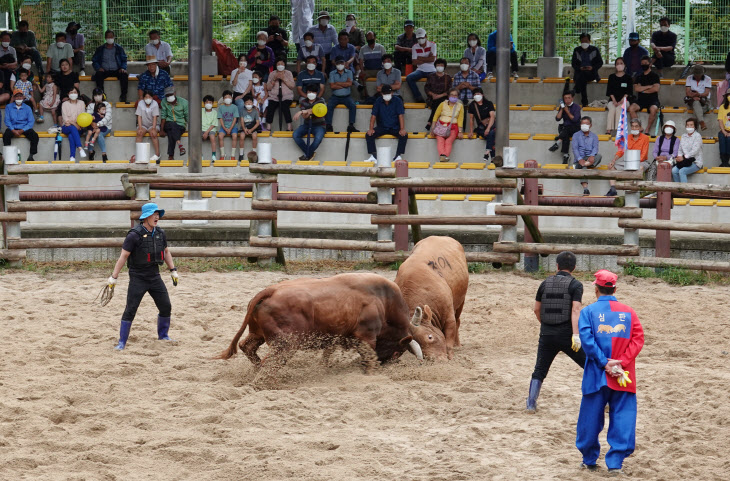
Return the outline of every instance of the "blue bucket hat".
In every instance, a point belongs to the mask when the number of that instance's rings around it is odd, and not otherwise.
[[[150,216],[156,212],[158,212],[161,219],[164,215],[165,211],[164,209],[160,209],[156,203],[147,203],[142,206],[142,212],[140,216],[140,221]]]

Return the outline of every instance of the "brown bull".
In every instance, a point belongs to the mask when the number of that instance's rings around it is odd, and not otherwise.
[[[269,287],[258,293],[249,303],[243,324],[227,349],[218,358],[227,359],[234,355],[239,347],[253,364],[267,368],[267,374],[258,373],[257,380],[267,376],[271,377],[277,369],[285,364],[297,348],[324,348],[334,343],[347,348],[354,347],[362,357],[366,372],[374,366],[376,360],[383,362],[397,358],[408,349],[421,359],[422,351],[409,332],[408,308],[397,285],[380,276],[373,274],[342,274],[330,278],[318,279],[306,278],[282,282]],[[270,346],[270,353],[262,363],[256,351],[265,342]],[[237,345],[248,325],[249,335]],[[420,322],[420,312],[412,321]]]
[[[408,259],[399,268],[395,281],[398,285],[411,312],[415,312],[418,306],[423,306],[424,315],[421,323],[413,322],[411,326],[411,333],[422,348],[425,357],[440,360],[453,359],[453,346],[460,346],[459,334],[460,318],[468,286],[468,270],[464,250],[460,243],[452,238],[440,236],[431,236],[417,243]]]

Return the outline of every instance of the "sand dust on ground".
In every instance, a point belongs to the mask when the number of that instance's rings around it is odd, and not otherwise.
[[[170,289],[173,306],[172,343],[156,341],[154,304],[148,296],[142,303],[125,352],[113,351],[126,296],[126,274],[122,275],[114,300],[105,308],[90,304],[106,277],[85,272],[3,272],[0,277],[0,479],[89,480],[530,480],[601,479],[607,472],[587,473],[579,470],[580,456],[574,445],[582,371],[561,353],[544,384],[536,416],[524,413],[524,403],[535,358],[539,327],[531,310],[539,280],[513,273],[472,274],[462,322],[462,344],[451,363],[422,365],[410,354],[370,375],[362,374],[357,353],[337,351],[331,369],[322,365],[320,352],[299,352],[281,372],[277,388],[257,391],[252,388],[253,367],[241,354],[228,361],[210,360],[228,345],[241,323],[249,299],[266,285],[301,276],[278,272],[187,273],[182,269],[180,287]],[[635,308],[646,330],[646,344],[638,360],[638,418],[636,451],[624,465],[634,480],[728,480],[727,454],[730,449],[730,328],[727,287],[674,287],[655,280],[624,278],[617,297]],[[592,286],[587,282],[584,304],[594,301]],[[392,280],[394,271],[379,272]]]

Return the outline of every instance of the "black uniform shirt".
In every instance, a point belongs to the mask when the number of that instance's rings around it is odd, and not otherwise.
[[[134,274],[146,277],[159,275],[159,266],[153,262],[145,266],[134,266],[130,268],[130,274]],[[134,232],[129,232],[123,243],[122,249],[132,253],[142,245],[142,239],[138,233]],[[158,229],[162,236],[164,249],[167,245],[166,240],[166,236],[163,230]],[[157,228],[156,228],[149,234],[153,234]],[[142,227],[148,232],[149,232],[143,225]]]
[[[566,322],[553,325],[549,325],[541,323],[541,335],[572,335],[572,322],[570,318]],[[568,289],[569,294],[573,302],[582,302],[583,286],[581,282],[574,278],[570,282]],[[545,281],[543,281],[538,289],[535,300],[542,303],[542,298],[545,287]],[[562,276],[570,276],[572,277],[570,273],[564,271],[560,271],[555,275]]]

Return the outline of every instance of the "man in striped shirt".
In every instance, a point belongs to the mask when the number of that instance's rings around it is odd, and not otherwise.
[[[427,77],[430,74],[436,71],[434,63],[436,59],[437,51],[436,44],[428,39],[425,29],[419,27],[416,31],[417,44],[412,47],[412,53],[413,65],[418,68],[407,76],[406,80],[412,93],[416,103],[424,103],[423,97],[417,86],[417,81]]]

